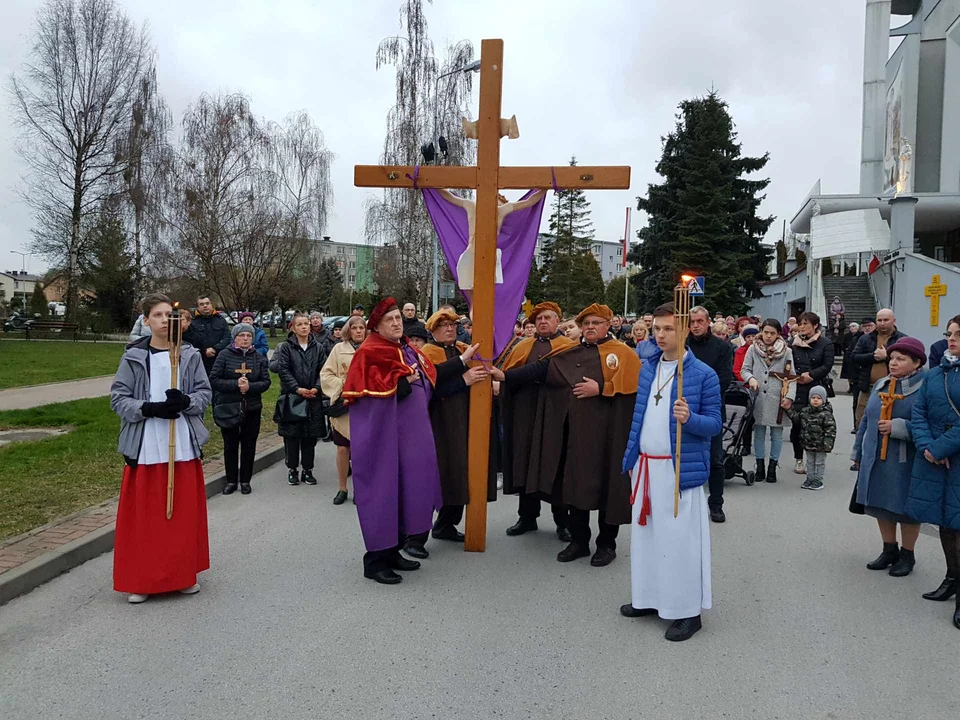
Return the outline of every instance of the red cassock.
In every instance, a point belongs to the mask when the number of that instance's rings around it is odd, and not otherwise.
[[[114,589],[119,592],[149,595],[185,589],[197,583],[197,574],[210,568],[205,486],[201,460],[195,459],[175,464],[174,510],[171,519],[167,520],[166,511],[168,464],[139,464],[136,468],[126,467],[123,476],[116,525],[114,561]]]

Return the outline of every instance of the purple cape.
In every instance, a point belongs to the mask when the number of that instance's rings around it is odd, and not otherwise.
[[[433,434],[428,409],[432,388],[428,380],[422,378],[411,386],[411,394],[399,400],[396,395],[385,398],[362,397],[351,404],[349,414],[354,490],[361,529],[367,551],[386,550],[397,546],[408,535],[428,532],[432,526],[434,509],[442,506],[440,479]],[[417,355],[405,345],[403,349],[405,361],[412,367],[417,365]]]
[[[514,326],[522,305],[534,255],[539,228],[546,195],[543,199],[532,207],[513,212],[505,218],[496,243],[502,252],[503,284],[495,285],[494,326],[494,358],[509,344],[514,332]],[[455,280],[457,263],[469,243],[469,225],[465,209],[445,201],[438,191],[433,189],[423,189],[423,193],[426,206],[439,239],[440,244]],[[536,191],[530,191],[521,199],[526,199]]]

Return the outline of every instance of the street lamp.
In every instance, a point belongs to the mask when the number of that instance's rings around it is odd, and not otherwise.
[[[25,272],[25,263],[26,257],[30,257],[33,253],[22,252],[13,250],[9,251],[13,254],[17,254],[21,256],[22,260],[22,271]]]
[[[464,66],[437,76],[435,87],[435,103],[433,137],[431,145],[425,146],[424,150],[429,150],[433,156],[428,161],[432,160],[433,164],[437,165],[441,164],[441,156],[446,157],[446,139],[438,137],[439,93],[440,80],[451,75],[473,72],[479,72],[481,67],[481,60],[476,60]],[[439,238],[437,237],[434,244],[433,255],[432,309],[436,313],[439,303]],[[424,152],[425,159],[428,153]]]

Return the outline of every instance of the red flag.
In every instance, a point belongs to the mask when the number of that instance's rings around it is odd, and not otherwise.
[[[881,266],[881,262],[879,258],[874,254],[868,266],[868,274],[871,275]]]

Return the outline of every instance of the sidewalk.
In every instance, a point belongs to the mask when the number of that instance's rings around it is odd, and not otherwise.
[[[35,529],[0,544],[0,606],[13,599],[97,556],[113,549],[116,513],[118,496],[105,502]],[[282,440],[275,435],[259,437],[254,472],[258,472],[281,460],[283,456]],[[222,457],[203,463],[208,498],[221,492],[225,481]]]
[[[0,411],[9,410],[22,410],[54,403],[67,402],[81,399],[101,397],[109,394],[114,375],[109,375],[57,383],[53,383],[0,390]]]

